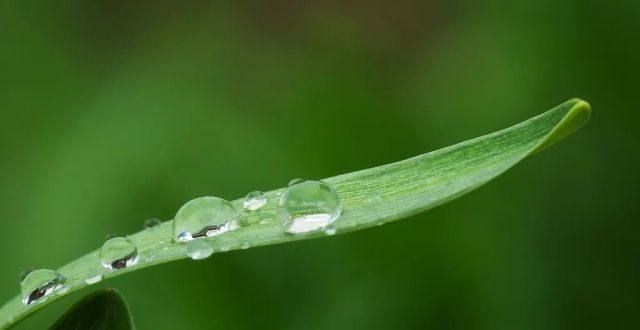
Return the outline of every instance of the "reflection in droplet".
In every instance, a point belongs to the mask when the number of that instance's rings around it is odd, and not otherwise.
[[[104,243],[100,250],[99,256],[102,264],[106,268],[112,270],[116,270],[134,265],[138,260],[138,250],[134,243],[127,238],[123,237],[115,237],[110,239]]]
[[[39,269],[31,272],[22,280],[21,284],[22,300],[23,304],[28,305],[38,302],[45,301],[47,297],[56,292],[65,288],[66,278],[56,271],[45,269]]]
[[[173,236],[175,241],[182,242],[186,242],[197,238],[214,236],[234,229],[236,225],[235,222],[238,216],[238,213],[232,204],[223,199],[215,197],[201,197],[188,202],[177,212],[173,225]]]

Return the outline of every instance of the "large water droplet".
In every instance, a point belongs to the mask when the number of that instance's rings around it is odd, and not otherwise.
[[[144,223],[144,228],[147,229],[152,228],[161,224],[162,223],[159,219],[155,218],[149,218],[151,219],[147,219]]]
[[[186,248],[188,256],[194,260],[201,260],[207,258],[213,254],[214,250],[210,243],[205,240],[195,240],[187,242]]]
[[[173,225],[173,234],[174,240],[181,242],[185,242],[201,237],[209,237],[217,235],[233,229],[235,225],[234,223],[238,216],[238,213],[231,203],[223,199],[215,197],[201,197],[188,202],[177,212]]]
[[[277,213],[281,220],[284,230],[289,233],[303,233],[325,228],[336,220],[339,216],[342,210],[340,201],[337,193],[333,187],[321,181],[317,181],[307,180],[288,187],[282,194],[279,199]]]
[[[48,296],[64,288],[66,283],[66,278],[57,272],[52,270],[44,269],[39,269],[29,273],[21,282],[22,302],[26,305],[33,304],[33,303],[45,301]]]
[[[244,208],[250,211],[255,211],[259,209],[264,206],[267,202],[267,199],[264,193],[260,191],[253,191],[248,194],[245,198],[243,205]]]
[[[116,270],[134,265],[138,259],[138,250],[134,243],[124,237],[115,237],[105,242],[101,248],[99,254],[102,265],[107,269]]]

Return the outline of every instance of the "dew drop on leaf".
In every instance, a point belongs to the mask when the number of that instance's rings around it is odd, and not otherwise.
[[[321,181],[306,180],[290,186],[281,194],[277,207],[277,212],[282,224],[283,228],[286,232],[295,234],[308,232],[323,229],[338,219],[341,213],[342,209],[339,197],[335,189],[328,184]]]
[[[21,284],[22,300],[23,304],[28,305],[38,302],[42,302],[46,300],[48,296],[58,291],[63,290],[67,281],[66,278],[56,271],[45,269],[39,269],[31,272],[22,280]]]
[[[264,206],[267,202],[267,199],[264,193],[260,191],[253,191],[248,194],[245,198],[244,202],[243,203],[243,207],[247,210],[251,211],[255,211],[259,209]]]
[[[173,225],[173,237],[175,241],[181,242],[185,242],[202,237],[209,237],[221,234],[234,228],[238,213],[231,203],[223,199],[215,197],[201,197],[188,202],[177,212]]]
[[[112,270],[116,270],[134,265],[138,260],[138,251],[136,245],[126,237],[115,237],[106,241],[101,248],[99,254],[100,260],[103,267]]]

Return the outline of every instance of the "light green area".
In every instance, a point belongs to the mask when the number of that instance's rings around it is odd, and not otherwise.
[[[324,180],[336,189],[342,202],[343,214],[334,224],[338,234],[367,228],[414,215],[456,198],[484,184],[513,166],[523,159],[551,145],[574,132],[586,122],[590,114],[589,104],[575,98],[539,116],[507,129],[399,162],[329,178]],[[176,243],[172,239],[172,222],[166,222],[161,225],[134,234],[129,237],[138,247],[140,260],[134,266],[113,272],[106,271],[100,264],[96,250],[60,268],[60,272],[68,279],[70,288],[65,295],[86,287],[85,279],[101,274],[108,278],[134,271],[142,268],[188,257],[185,245]],[[317,232],[301,235],[285,234],[275,214],[276,196],[282,189],[266,192],[267,204],[256,212],[244,213],[244,217],[257,219],[246,222],[256,224],[240,228],[208,239],[215,250],[230,250],[281,243],[318,237],[326,234]],[[56,300],[52,296],[47,302],[27,307],[21,304],[20,298],[16,297],[0,309],[0,327],[6,327]],[[243,198],[233,202],[238,209],[242,209]]]

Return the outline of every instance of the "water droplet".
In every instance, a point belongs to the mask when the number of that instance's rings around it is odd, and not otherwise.
[[[162,223],[159,219],[155,218],[149,218],[151,219],[147,219],[144,223],[144,228],[147,229],[152,228],[161,224]]]
[[[243,205],[244,208],[250,211],[255,211],[259,209],[264,206],[267,202],[267,199],[264,193],[260,191],[253,191],[248,194],[245,198]]]
[[[23,304],[28,305],[38,302],[45,301],[48,296],[64,288],[66,282],[66,278],[57,272],[52,270],[44,269],[39,269],[29,273],[21,283],[22,299]]]
[[[333,187],[321,181],[317,181],[307,180],[288,187],[282,194],[279,199],[277,213],[281,220],[284,230],[289,233],[303,233],[324,228],[334,222],[339,216],[342,210],[340,201],[337,193]]]
[[[241,246],[241,249],[248,249],[250,248],[250,244],[248,242],[244,242]]]
[[[330,225],[325,228],[325,233],[328,235],[335,235],[337,230],[336,229],[334,226]]]
[[[235,225],[235,221],[239,214],[231,203],[223,199],[215,197],[201,197],[188,202],[177,212],[173,225],[173,236],[175,241],[182,242],[186,242],[201,237],[209,237],[217,235],[233,229]]]
[[[83,281],[88,285],[90,285],[95,284],[99,282],[103,279],[103,275],[101,274],[99,274],[92,277],[87,278]]]
[[[186,249],[187,249],[187,253],[190,258],[194,260],[201,260],[207,258],[213,254],[214,250],[212,246],[205,240],[195,240],[193,241],[187,242]]]
[[[292,186],[299,183],[303,182],[306,180],[299,178],[295,178],[291,180],[290,180],[288,184],[288,186]]]
[[[116,270],[134,265],[138,259],[138,250],[134,243],[124,237],[115,237],[105,242],[101,248],[99,254],[102,265],[107,269]]]

